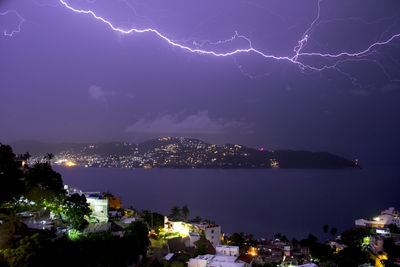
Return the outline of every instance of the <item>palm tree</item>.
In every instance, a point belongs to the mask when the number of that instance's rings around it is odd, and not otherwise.
[[[329,229],[329,225],[328,224],[324,224],[323,227],[323,232],[326,233],[327,233]]]
[[[171,210],[171,212],[169,216],[171,218],[174,220],[180,220],[181,218],[181,211],[179,207],[180,206],[175,205]]]
[[[186,221],[188,217],[190,212],[187,206],[188,205],[184,205],[181,210],[182,216],[183,216]]]
[[[337,229],[334,227],[332,227],[330,231],[330,232],[332,236],[336,236],[337,232]]]

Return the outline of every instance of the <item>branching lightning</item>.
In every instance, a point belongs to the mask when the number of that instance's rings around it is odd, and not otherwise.
[[[8,37],[12,37],[16,34],[21,32],[22,25],[25,21],[25,19],[15,10],[8,10],[4,12],[0,12],[0,15],[3,16],[11,14],[14,14],[19,20],[19,22],[16,29],[8,31],[5,28],[3,31],[3,35]]]
[[[139,34],[150,33],[163,40],[173,47],[192,53],[217,57],[233,57],[235,63],[241,72],[251,78],[256,77],[245,72],[242,65],[241,66],[233,56],[243,54],[253,54],[268,60],[282,61],[297,65],[301,70],[320,71],[331,69],[337,70],[344,75],[356,86],[360,87],[356,79],[344,71],[340,69],[340,65],[350,62],[369,62],[377,65],[382,71],[385,76],[391,81],[400,81],[391,78],[388,71],[377,60],[371,59],[371,55],[377,52],[377,48],[391,43],[400,38],[400,33],[394,34],[384,39],[383,38],[358,51],[344,51],[336,53],[308,52],[304,51],[311,37],[312,32],[319,25],[335,21],[335,19],[329,21],[321,21],[321,4],[323,0],[317,0],[316,16],[309,26],[304,32],[290,54],[285,56],[280,56],[264,52],[254,47],[251,40],[247,37],[235,31],[233,36],[225,40],[215,41],[211,41],[207,40],[203,41],[178,41],[171,38],[152,27],[146,28],[135,28],[125,29],[115,26],[110,20],[98,15],[92,10],[79,9],[70,5],[67,0],[58,0],[61,5],[67,9],[75,13],[88,15],[106,25],[113,31],[123,34]],[[20,32],[25,19],[15,10],[8,10],[4,12],[0,12],[0,15],[6,15],[12,13],[18,17],[19,21],[17,28],[10,31],[4,30],[4,35],[10,37]],[[210,49],[214,46],[220,46],[238,40],[245,41],[241,48],[220,52]],[[307,59],[315,59],[324,60],[325,63],[321,65],[307,63]],[[359,18],[348,18],[352,20],[359,20],[364,23],[368,23]]]
[[[71,11],[77,13],[89,15],[105,24],[112,30],[123,34],[142,33],[151,33],[164,40],[173,47],[177,47],[188,52],[219,57],[225,57],[248,53],[252,53],[267,59],[273,60],[286,61],[298,65],[301,69],[306,70],[321,71],[326,69],[337,68],[337,66],[345,62],[349,61],[349,58],[356,60],[373,52],[375,48],[388,44],[400,37],[400,33],[396,34],[385,40],[373,43],[363,50],[355,52],[350,52],[346,51],[335,54],[315,52],[302,52],[306,46],[313,28],[317,23],[320,17],[322,0],[318,0],[317,11],[317,15],[310,25],[304,33],[293,50],[294,54],[291,56],[278,56],[265,53],[253,47],[250,39],[236,32],[233,37],[226,40],[215,42],[211,42],[207,41],[203,42],[199,42],[193,41],[193,47],[188,46],[173,40],[155,29],[151,28],[137,29],[138,28],[124,29],[115,26],[107,19],[98,15],[93,10],[85,10],[74,8],[64,0],[58,0],[62,5]],[[203,45],[207,43],[208,44],[217,45],[232,41],[239,38],[246,40],[249,46],[225,52],[217,52],[210,50],[202,49]],[[337,59],[331,64],[320,66],[315,66],[304,63],[300,60],[305,57],[313,57],[329,59]]]

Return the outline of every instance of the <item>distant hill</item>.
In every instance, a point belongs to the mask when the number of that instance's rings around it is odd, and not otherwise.
[[[256,149],[235,144],[213,145],[197,139],[177,137],[164,137],[150,140],[137,144],[122,142],[116,142],[93,144],[50,144],[28,141],[18,142],[11,144],[17,154],[28,152],[39,158],[47,153],[53,153],[58,160],[66,158],[75,162],[79,165],[98,167],[145,168],[303,168],[336,169],[353,168],[358,167],[357,163],[349,159],[326,152],[295,151],[291,150],[260,151]]]
[[[68,143],[54,144],[44,143],[44,142],[24,140],[25,141],[19,141],[8,144],[13,148],[14,153],[19,154],[24,154],[22,153],[28,152],[32,155],[36,156],[43,155],[47,153],[51,153],[56,154],[69,149],[78,149],[81,147],[85,146],[84,144]]]

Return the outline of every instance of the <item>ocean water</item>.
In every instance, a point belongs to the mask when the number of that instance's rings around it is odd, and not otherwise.
[[[175,169],[120,169],[69,167],[54,166],[55,170],[62,174],[64,183],[88,191],[98,191],[103,192],[109,190],[114,194],[121,197],[124,207],[132,206],[139,210],[148,209],[168,215],[173,205],[188,205],[191,217],[198,216],[214,221],[222,226],[222,231],[226,233],[241,232],[250,233],[258,237],[270,238],[276,233],[286,234],[290,238],[302,238],[311,233],[321,238],[325,238],[321,228],[325,223],[337,228],[339,232],[354,226],[354,219],[377,216],[381,210],[391,206],[400,208],[400,167],[377,167],[358,170],[326,170],[250,169],[228,170],[196,169],[179,170]]]

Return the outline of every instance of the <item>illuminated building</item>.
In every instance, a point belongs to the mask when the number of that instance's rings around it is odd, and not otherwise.
[[[214,248],[220,244],[221,236],[221,226],[214,224],[207,223],[197,224],[190,224],[185,222],[179,221],[175,222],[173,221],[169,221],[168,218],[165,218],[165,228],[164,228],[166,232],[174,233],[178,233],[182,237],[188,237],[191,232],[204,232],[206,239],[211,243]],[[195,239],[194,235],[192,238]]]
[[[273,158],[271,158],[270,161],[270,167],[273,168],[279,168],[279,163],[277,159]]]
[[[380,215],[376,217],[371,220],[359,219],[355,221],[355,225],[358,227],[382,228],[384,228],[391,224],[395,224],[398,227],[400,227],[400,223],[399,212],[392,207],[388,209],[381,212],[381,215]]]
[[[101,194],[99,193],[85,193],[86,198],[90,208],[92,211],[91,217],[97,222],[108,222],[108,200],[107,198],[103,198]]]
[[[237,258],[237,257],[233,256],[219,255],[215,255],[207,254],[205,255],[200,255],[195,258],[191,258],[188,263],[188,267],[213,267],[217,266],[222,267],[244,267],[245,265],[244,263],[240,263],[236,262]]]
[[[108,199],[108,207],[111,208],[116,209],[118,209],[116,210],[121,209],[121,202],[120,197],[114,196],[112,196],[104,195],[102,196]]]
[[[237,246],[218,245],[217,245],[216,248],[216,253],[220,255],[234,256],[238,257],[240,253],[239,252],[239,247]]]
[[[177,233],[182,237],[186,237],[189,236],[189,233],[192,232],[193,226],[190,224],[180,221],[175,222],[171,221],[167,221],[166,223],[165,221],[165,230],[166,232]]]
[[[214,248],[220,244],[221,236],[221,226],[214,224],[206,223],[202,223],[204,224],[194,224],[195,227],[204,232],[206,239],[210,241]]]

